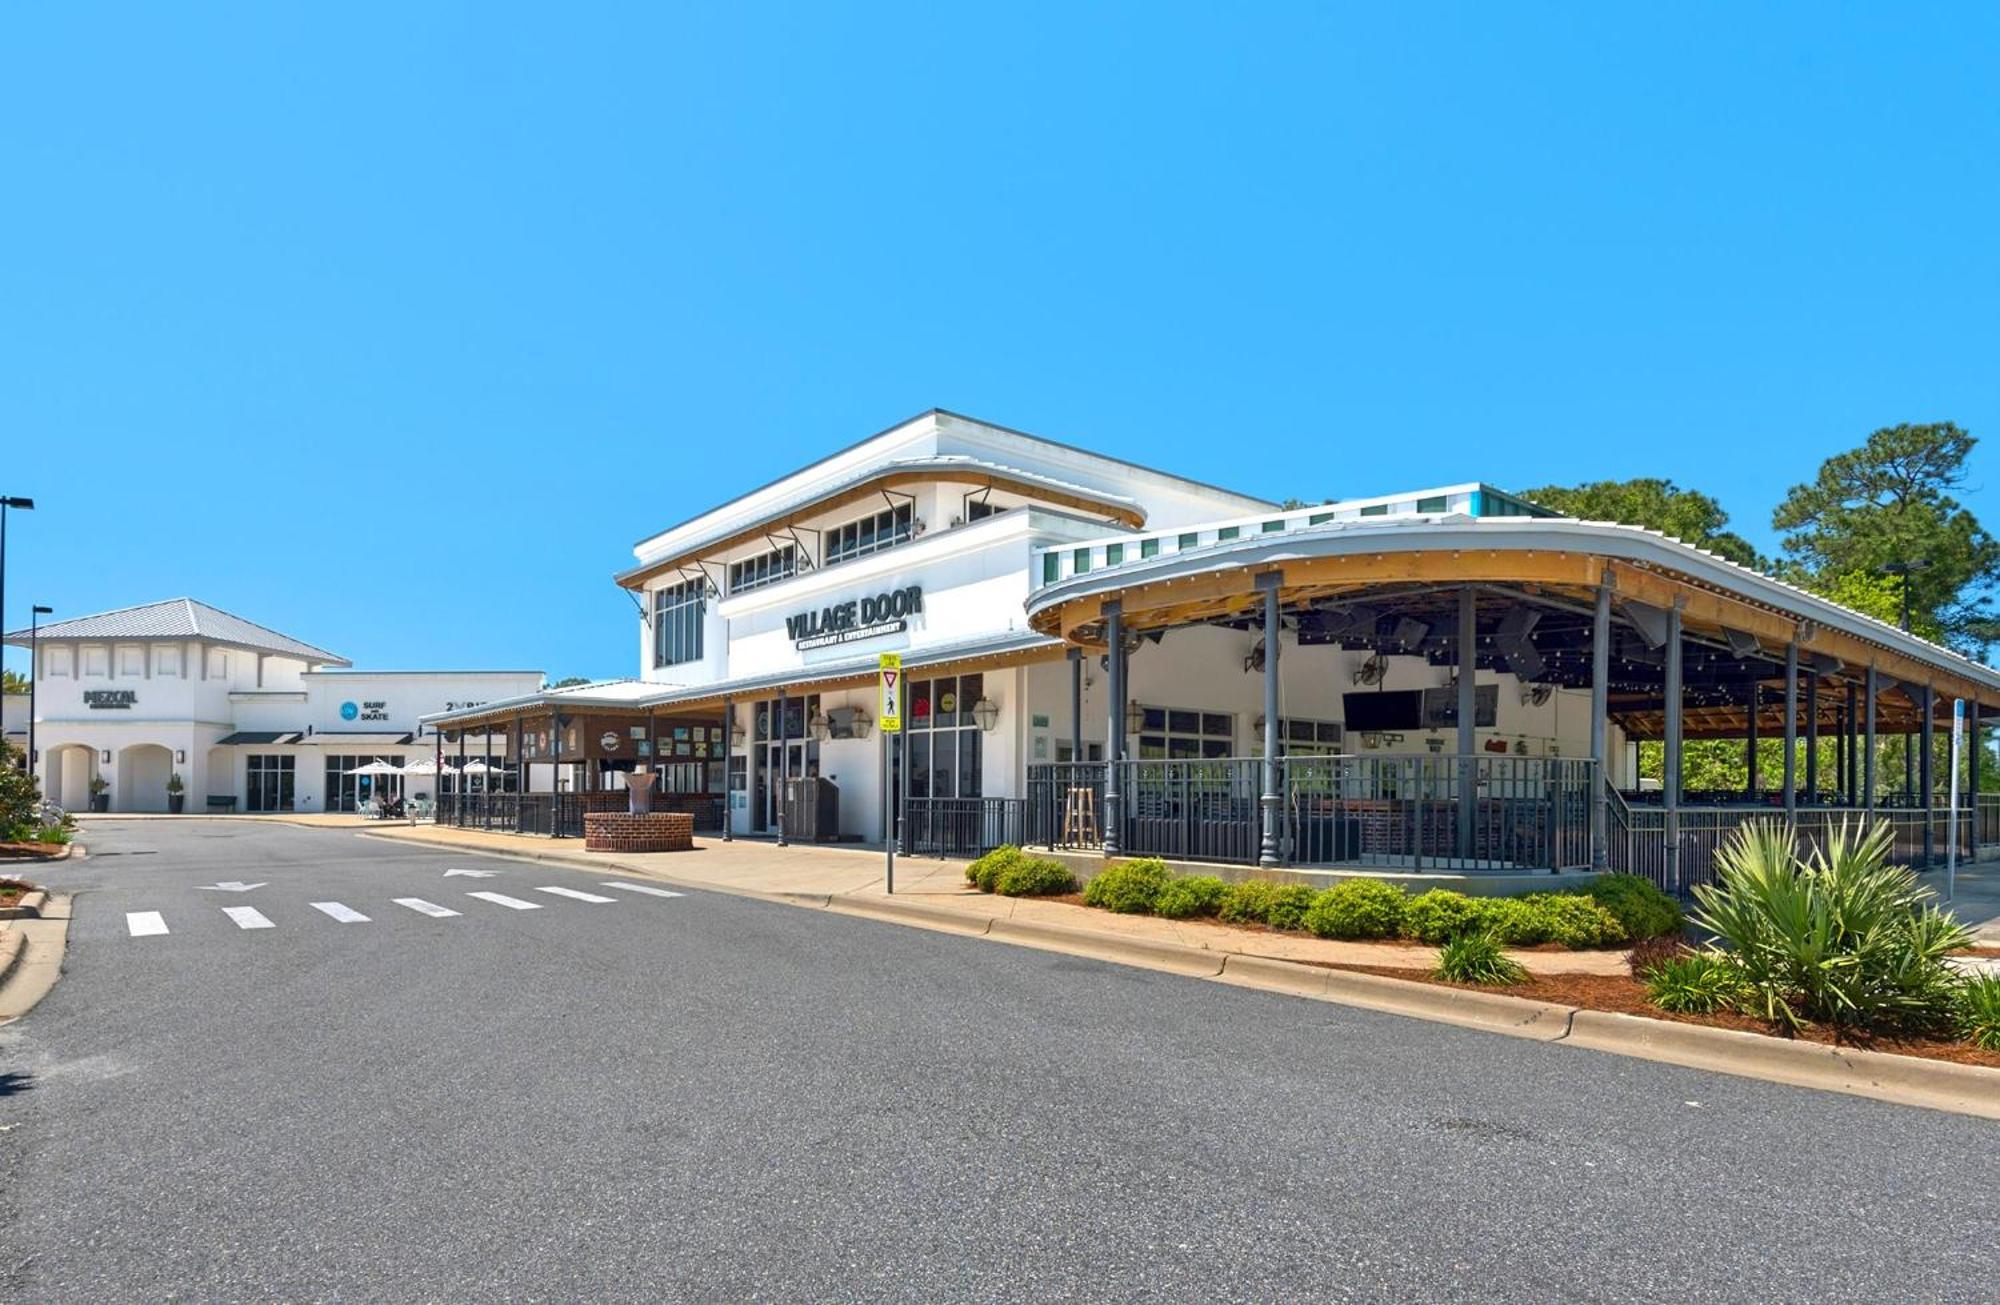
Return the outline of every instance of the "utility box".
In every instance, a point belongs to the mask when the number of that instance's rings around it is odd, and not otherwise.
[[[784,798],[785,836],[789,842],[833,842],[839,839],[839,795],[837,786],[827,779],[816,777],[796,777],[786,780]]]

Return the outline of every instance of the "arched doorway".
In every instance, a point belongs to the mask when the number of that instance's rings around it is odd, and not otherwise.
[[[86,811],[89,805],[90,780],[95,771],[95,750],[82,745],[68,744],[46,751],[42,761],[45,799],[68,811]]]
[[[173,772],[173,752],[158,744],[136,744],[118,752],[116,787],[114,806],[116,810],[130,812],[166,812],[168,808],[167,784]]]

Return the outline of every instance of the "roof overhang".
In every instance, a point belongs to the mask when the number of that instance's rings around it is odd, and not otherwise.
[[[2000,672],[1853,610],[1653,531],[1618,524],[1535,518],[1448,518],[1402,523],[1352,523],[1236,541],[1087,573],[1033,592],[1027,602],[1031,625],[1046,634],[1088,646],[1103,646],[1105,604],[1117,601],[1126,630],[1142,631],[1245,615],[1263,600],[1254,577],[1276,570],[1285,603],[1329,600],[1394,583],[1489,583],[1535,586],[1587,600],[1608,584],[1619,602],[1679,608],[1689,630],[1748,633],[1776,649],[1796,640],[1803,658],[1823,653],[1850,667],[1874,666],[1881,675],[2000,707]]]
[[[1144,508],[1134,499],[1106,493],[1036,473],[963,456],[939,455],[898,460],[817,488],[750,521],[736,521],[673,547],[671,552],[617,574],[614,579],[622,588],[641,589],[648,580],[685,569],[704,555],[724,551],[797,527],[803,520],[910,485],[944,482],[961,482],[1031,497],[1035,501],[1084,511],[1138,530],[1146,521]]]

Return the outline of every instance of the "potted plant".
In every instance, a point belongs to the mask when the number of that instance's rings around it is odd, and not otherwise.
[[[183,780],[179,772],[171,773],[166,785],[170,813],[179,814],[183,812],[185,797]]]
[[[89,800],[89,809],[95,813],[108,812],[108,796],[109,782],[101,775],[93,775],[89,782],[90,795]]]

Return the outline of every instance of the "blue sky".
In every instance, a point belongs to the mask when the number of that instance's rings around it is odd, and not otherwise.
[[[40,500],[10,523],[8,621],[22,625],[31,599],[73,614],[188,593],[380,667],[495,665],[608,677],[635,670],[634,608],[609,581],[638,537],[932,405],[948,407],[1271,497],[1362,494],[1479,477],[1509,486],[1658,474],[1715,492],[1760,546],[1783,489],[1884,423],[1952,419],[1982,435],[1969,502],[2000,520],[2000,93],[2000,10],[1819,6],[1176,6],[1010,6],[982,15],[936,7],[13,6],[1,22],[0,491]]]

